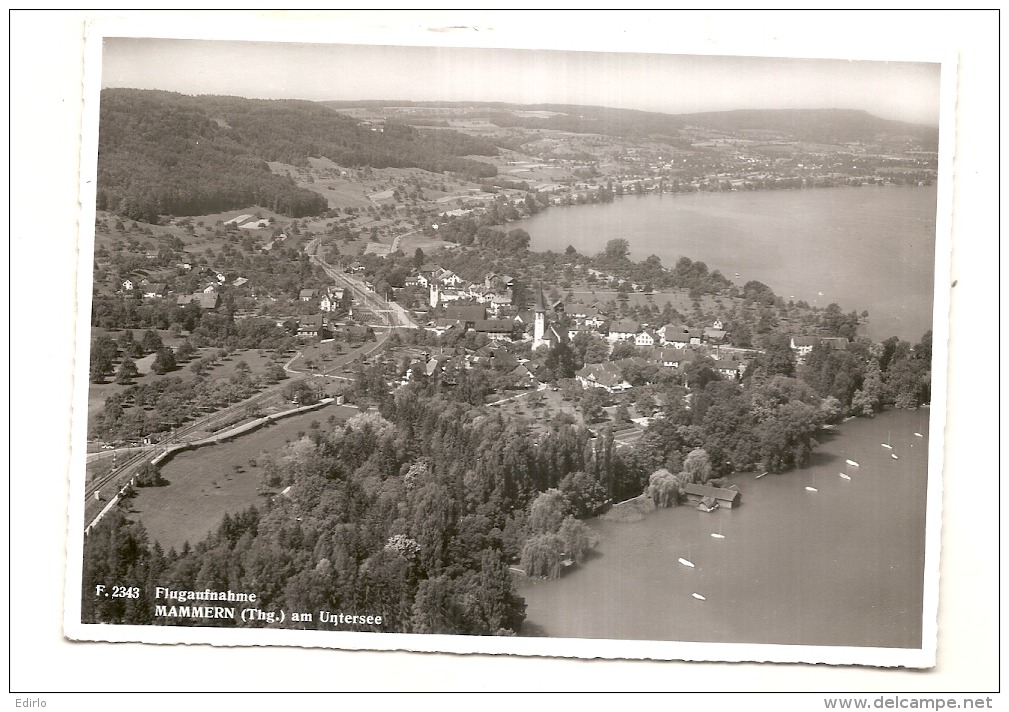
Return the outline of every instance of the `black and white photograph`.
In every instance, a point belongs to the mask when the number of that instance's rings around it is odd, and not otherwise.
[[[69,428],[62,635],[76,650],[206,648],[346,655],[460,654],[510,660],[552,660],[822,664],[814,667],[931,670],[941,655],[941,589],[945,586],[944,471],[955,422],[947,405],[953,298],[957,53],[948,47],[903,50],[853,41],[805,48],[722,40],[620,42],[619,20],[641,19],[635,12],[498,12],[480,24],[452,11],[417,13],[415,24],[381,11],[361,11],[361,31],[293,13],[153,13],[86,23],[83,56],[72,388]],[[655,36],[681,18],[714,28],[725,13],[656,13]]]
[[[624,641],[619,645],[581,644],[594,655],[638,656],[633,641],[650,642],[648,656],[692,658],[696,642],[768,647],[769,659],[801,660],[820,647],[825,660],[891,659],[922,667],[934,656],[937,571],[933,523],[944,410],[933,406],[947,325],[935,322],[937,217],[947,167],[940,160],[942,62],[206,40],[105,35],[100,41],[100,85],[89,108],[96,114],[93,250],[81,264],[80,284],[89,283],[86,413],[74,445],[87,448],[75,485],[81,534],[79,613],[71,637],[114,636],[109,626],[158,628],[155,639],[201,640],[202,631],[253,641],[262,630],[291,632],[298,645],[454,649],[428,636],[480,636],[493,651],[552,651],[538,640]]]

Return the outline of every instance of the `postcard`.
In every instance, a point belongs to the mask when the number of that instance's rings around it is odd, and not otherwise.
[[[792,57],[670,47],[668,52],[489,46],[464,27],[434,28],[455,41],[386,43],[297,32],[281,21],[242,32],[89,26],[82,142],[80,264],[65,630],[71,640],[286,646],[627,659],[798,662],[926,668],[935,664],[948,332],[954,64],[945,57],[812,56]]]

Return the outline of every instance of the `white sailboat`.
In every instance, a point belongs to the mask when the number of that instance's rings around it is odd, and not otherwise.
[[[895,460],[899,459],[897,455],[895,454],[891,454],[891,458]]]
[[[701,601],[706,601],[705,597],[698,593],[695,592],[691,594],[693,598],[694,598]]]
[[[847,461],[846,459],[846,464],[851,465],[849,466],[859,467],[859,463],[853,460],[849,459]]]
[[[882,447],[888,449],[892,450],[892,445],[890,445],[890,432],[888,432],[888,437],[887,442],[881,444]]]
[[[677,561],[682,565],[692,568],[696,567],[695,566],[692,562],[687,559],[680,557]]]
[[[914,436],[921,438],[924,436],[922,434],[918,432],[914,432]]]
[[[725,538],[723,534],[721,532],[721,521],[719,521],[719,531],[716,533],[711,533],[711,537],[714,538],[719,539],[723,539]]]
[[[851,480],[851,477],[845,473],[841,472],[843,473],[839,473],[839,476],[844,479],[847,480]]]

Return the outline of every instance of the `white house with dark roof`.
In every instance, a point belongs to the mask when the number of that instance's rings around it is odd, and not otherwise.
[[[700,345],[702,340],[702,331],[695,329],[691,329],[683,325],[677,325],[669,324],[661,328],[662,346],[672,346],[676,348],[684,348],[690,345]]]
[[[490,308],[493,313],[497,314],[506,309],[510,308],[512,305],[512,297],[508,294],[495,294],[490,301]]]
[[[665,368],[679,368],[682,363],[689,359],[688,356],[691,352],[671,347],[664,347],[654,349],[651,356],[652,360]]]
[[[632,320],[619,320],[611,323],[608,330],[607,339],[612,342],[621,341],[627,339],[634,339],[641,329],[640,324]]]
[[[576,373],[576,378],[583,388],[601,388],[610,393],[617,393],[626,391],[632,388],[631,384],[623,379],[619,367],[612,362],[587,365]]]
[[[214,292],[207,293],[200,292],[189,295],[179,295],[177,298],[177,306],[186,306],[194,302],[203,310],[212,310],[217,308],[219,304],[219,295]]]
[[[643,329],[634,336],[635,345],[641,347],[652,347],[661,339],[655,333],[647,329]]]
[[[798,356],[801,358],[809,354],[812,350],[814,346],[820,343],[820,337],[814,336],[792,336],[790,343],[791,349],[797,352]]]
[[[481,319],[474,322],[473,330],[486,336],[491,340],[504,341],[513,341],[516,325],[514,321],[506,319],[501,320],[493,319]]]
[[[740,365],[738,362],[730,360],[714,360],[714,367],[717,372],[724,377],[731,380],[737,380],[740,376]]]
[[[160,298],[164,296],[166,289],[166,285],[163,283],[155,283],[145,286],[143,292],[143,297],[148,299],[153,298]]]
[[[323,336],[327,328],[327,318],[322,314],[316,314],[300,318],[297,333],[299,337],[304,337],[311,338]]]

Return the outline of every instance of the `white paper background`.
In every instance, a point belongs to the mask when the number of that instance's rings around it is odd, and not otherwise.
[[[736,665],[567,660],[312,650],[70,644],[61,635],[73,353],[81,71],[84,20],[99,13],[14,13],[11,17],[11,141],[10,326],[11,504],[10,579],[11,691],[186,690],[536,689],[850,691],[990,690],[998,688],[998,504],[993,498],[999,469],[991,456],[998,444],[995,347],[998,276],[997,116],[998,16],[992,13],[926,12],[810,14],[762,13],[741,17],[739,13],[619,13],[605,17],[523,16],[445,10],[442,14],[381,13],[379,22],[402,27],[429,23],[495,26],[518,46],[518,37],[533,46],[668,52],[671,34],[687,33],[707,39],[712,51],[809,56],[848,56],[863,49],[872,58],[924,49],[948,48],[960,53],[959,134],[957,148],[954,241],[951,343],[938,665],[930,672],[792,665]],[[122,698],[103,699],[101,707],[118,709]],[[342,18],[373,23],[373,15]]]

